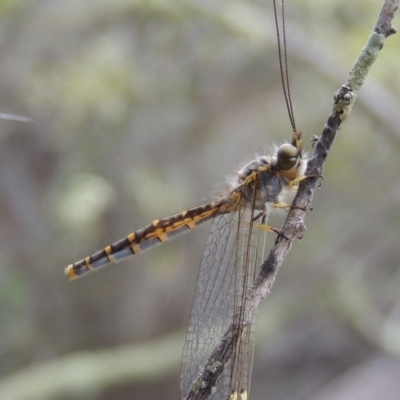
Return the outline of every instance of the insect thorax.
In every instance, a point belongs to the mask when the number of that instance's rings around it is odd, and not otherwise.
[[[239,184],[248,183],[242,187],[241,192],[246,203],[246,207],[251,207],[253,202],[256,208],[259,209],[263,208],[266,203],[273,203],[278,202],[278,197],[282,190],[283,186],[280,178],[274,172],[275,168],[273,160],[271,157],[261,156],[247,163],[238,173],[238,178]],[[255,203],[253,200],[255,194]]]

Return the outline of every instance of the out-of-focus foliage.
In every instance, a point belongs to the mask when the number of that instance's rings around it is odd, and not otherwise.
[[[177,399],[179,384],[179,360],[207,228],[202,228],[148,253],[71,284],[64,276],[62,268],[157,218],[167,216],[207,201],[224,189],[224,178],[252,155],[264,151],[271,143],[289,140],[291,133],[280,84],[271,1],[135,0],[0,1],[0,111],[30,117],[33,123],[0,120],[0,394],[9,393],[8,399]],[[390,37],[359,96],[351,116],[339,134],[327,163],[322,188],[317,191],[303,240],[295,244],[266,303],[260,309],[251,399],[398,399],[400,369],[400,234],[400,162],[398,156],[400,149],[400,36]],[[305,132],[305,146],[309,146],[311,135],[319,134],[331,107],[333,92],[344,82],[377,17],[381,2],[369,0],[286,1],[287,26],[291,87],[298,127]],[[26,388],[25,397],[11,397]]]

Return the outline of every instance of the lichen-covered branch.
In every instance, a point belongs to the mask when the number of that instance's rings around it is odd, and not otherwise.
[[[364,48],[350,71],[348,81],[334,94],[334,102],[331,112],[323,129],[321,136],[314,146],[312,155],[308,163],[306,175],[312,176],[300,183],[298,192],[293,202],[293,206],[282,229],[283,236],[279,236],[265,261],[255,282],[250,302],[251,309],[255,310],[259,304],[269,293],[278,271],[290,249],[295,238],[302,234],[305,228],[304,221],[306,210],[310,209],[314,193],[318,183],[318,176],[322,176],[323,168],[337,132],[350,113],[358,92],[364,82],[371,67],[383,46],[385,39],[396,32],[392,22],[400,0],[385,0],[374,28]]]

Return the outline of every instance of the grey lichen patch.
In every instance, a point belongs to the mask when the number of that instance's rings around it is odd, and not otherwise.
[[[372,32],[363,50],[350,71],[349,77],[346,83],[335,95],[335,104],[333,111],[339,114],[342,121],[344,121],[351,112],[352,106],[356,99],[359,90],[366,78],[370,68],[376,59],[383,46],[385,39],[385,35]]]
[[[333,114],[339,114],[341,120],[344,121],[350,113],[356,96],[350,89],[347,85],[343,85],[340,90],[335,93],[335,98],[333,110]]]
[[[383,34],[379,34],[373,31],[355,64],[351,70],[350,73],[349,79],[346,85],[356,94],[362,85],[365,80],[368,73],[369,69],[378,56],[379,52],[382,48],[385,40],[385,36]]]
[[[206,385],[204,381],[200,378],[199,378],[195,381],[194,381],[191,387],[191,391],[196,394],[198,394],[200,390],[204,388]]]
[[[217,370],[222,364],[221,362],[217,361],[216,361],[210,365],[209,365],[205,368],[212,373],[215,373]]]

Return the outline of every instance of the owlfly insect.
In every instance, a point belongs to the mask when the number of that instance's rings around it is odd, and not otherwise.
[[[286,194],[296,191],[299,181],[304,178],[307,159],[301,147],[301,135],[296,131],[288,81],[285,29],[283,24],[284,55],[281,51],[277,12],[274,0],[274,7],[282,81],[289,116],[293,130],[293,137],[289,142],[275,148],[270,154],[258,157],[245,165],[239,170],[226,195],[205,205],[196,207],[167,218],[157,220],[99,251],[67,267],[64,272],[72,280],[85,275],[104,266],[118,262],[190,231],[205,222],[211,220],[211,226],[202,258],[183,355],[181,385],[181,399],[221,399],[244,400],[248,398],[252,364],[255,326],[244,315],[244,300],[253,283],[257,269],[262,262],[265,231],[279,234],[279,230],[267,225],[267,216],[275,210],[291,208],[285,202]],[[223,343],[229,343],[225,349]],[[222,352],[222,358],[216,356]]]

